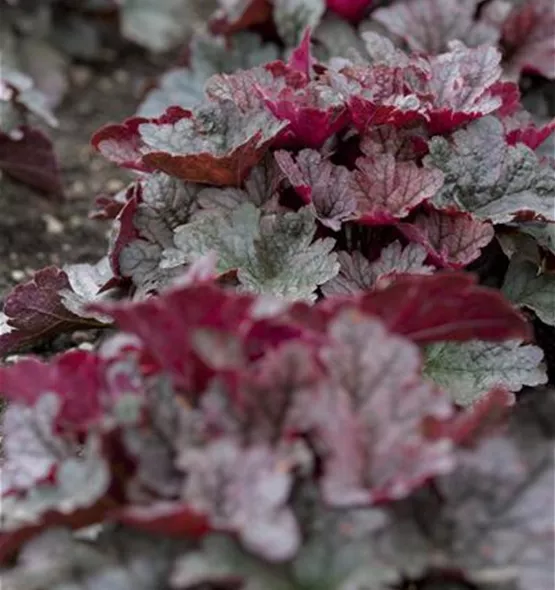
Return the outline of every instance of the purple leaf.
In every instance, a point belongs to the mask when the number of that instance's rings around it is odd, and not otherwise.
[[[392,223],[406,216],[418,205],[430,199],[441,189],[443,182],[443,174],[439,173],[428,174],[426,170],[417,166],[413,161],[396,161],[392,154],[384,154],[371,157],[364,157],[357,160],[357,169],[351,174],[350,189],[357,201],[357,219],[363,224],[376,225]]]
[[[331,383],[324,388],[323,399],[312,411],[323,449],[325,460],[325,472],[322,484],[327,501],[335,505],[366,504],[405,497],[428,478],[451,469],[454,465],[449,441],[426,439],[424,424],[431,418],[443,420],[450,417],[451,405],[447,397],[420,376],[422,360],[418,348],[406,340],[389,333],[379,321],[346,312],[337,317],[329,327],[331,342],[321,353],[322,360],[331,377]]]
[[[303,150],[299,152],[295,161],[289,152],[283,150],[275,152],[275,159],[299,195],[307,205],[312,203],[319,222],[337,232],[341,227],[341,222],[354,216],[356,208],[356,201],[350,185],[350,173],[345,167],[332,164],[329,160],[323,158],[318,151],[310,150]]]
[[[397,226],[406,237],[412,241],[422,245],[427,251],[432,262],[438,266],[457,269],[465,267],[480,256],[482,248],[488,245],[494,238],[494,227],[488,222],[479,220],[468,213],[453,211],[439,211],[431,209],[426,213],[421,213],[410,223],[402,223]]]

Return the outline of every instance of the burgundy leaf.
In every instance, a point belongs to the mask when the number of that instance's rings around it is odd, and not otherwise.
[[[432,97],[427,116],[427,126],[432,135],[446,133],[464,124],[493,112],[503,105],[503,99],[498,95],[499,90],[496,85],[502,73],[500,65],[501,55],[494,47],[486,46],[469,49],[457,41],[453,41],[450,52],[430,57],[431,77],[426,85]]]
[[[389,333],[379,321],[346,311],[333,320],[329,328],[331,342],[321,352],[322,360],[331,376],[331,383],[324,390],[321,407],[316,403],[311,412],[320,435],[325,461],[323,488],[326,500],[336,506],[366,504],[405,497],[428,478],[451,469],[454,463],[449,440],[436,437],[427,439],[425,424],[429,419],[444,420],[451,416],[451,404],[446,395],[421,377],[422,358],[418,347],[405,339]]]
[[[327,7],[334,12],[345,19],[354,22],[358,22],[363,16],[372,3],[372,0],[326,0]]]
[[[528,0],[515,6],[503,24],[502,35],[502,44],[505,50],[505,57],[512,71],[517,75],[521,72],[528,73],[536,73],[551,79],[555,79],[555,43],[553,37],[553,30],[555,26],[555,8],[551,0]]]
[[[447,267],[456,269],[464,267],[480,256],[482,248],[488,245],[494,238],[494,230],[493,225],[486,221],[481,221],[475,218],[471,214],[457,211],[440,211],[431,208],[427,213],[420,214],[410,223],[402,223],[397,226],[408,239],[425,247],[433,263],[441,267]]]
[[[330,73],[330,84],[348,100],[350,115],[353,123],[362,134],[372,126],[385,125],[391,125],[395,127],[401,127],[411,125],[416,121],[423,120],[425,115],[422,99],[411,89],[410,84],[413,77],[417,79],[424,74],[418,66],[411,64],[404,68],[380,63],[371,67],[365,66],[348,67],[341,70],[339,74]]]
[[[253,297],[246,295],[229,295],[210,284],[199,284],[190,286],[175,287],[156,297],[141,302],[131,303],[95,305],[93,308],[111,316],[122,329],[138,336],[146,350],[159,368],[167,371],[178,385],[188,391],[195,390],[210,372],[207,367],[193,351],[193,340],[196,330],[204,329],[231,335],[241,328],[253,303]]]
[[[250,170],[263,156],[270,144],[285,126],[265,111],[261,110],[247,114],[241,113],[234,103],[227,101],[218,104],[208,103],[197,107],[194,112],[171,106],[165,114],[156,119],[134,119],[119,126],[110,126],[100,130],[93,138],[92,144],[109,159],[124,166],[147,171],[160,170],[183,180],[207,184],[239,186]]]
[[[137,392],[139,387],[133,374],[134,366],[114,360],[110,361],[90,352],[73,350],[56,357],[47,364],[33,358],[26,358],[6,367],[0,367],[0,391],[3,397],[11,402],[27,406],[35,405],[43,394],[50,393],[56,396],[59,406],[55,421],[56,426],[65,431],[85,431],[89,426],[98,423],[124,393],[129,394]]]
[[[457,414],[453,419],[442,426],[449,429],[449,437],[458,445],[471,447],[483,439],[505,428],[507,423],[507,418],[515,403],[515,395],[502,388],[495,388],[481,397],[469,407]]]
[[[39,190],[57,197],[62,197],[63,191],[59,166],[54,151],[52,142],[42,131],[23,126],[8,133],[0,132],[0,169],[17,180]]]
[[[523,143],[531,149],[535,150],[555,132],[555,118],[549,122],[538,128],[531,120],[524,123],[517,122],[517,126],[507,129],[507,120],[503,121],[505,125],[506,133],[506,141],[508,145],[515,145],[518,143]]]
[[[364,294],[360,301],[359,307],[363,312],[380,317],[389,329],[421,344],[437,341],[464,341],[474,339],[493,341],[501,341],[509,339],[519,339],[526,340],[530,338],[531,329],[525,318],[496,290],[477,285],[472,276],[460,273],[445,272],[430,276],[416,275],[399,278],[392,284],[383,289]]]
[[[288,151],[275,151],[275,159],[303,201],[308,204],[312,203],[318,219],[325,225],[335,231],[339,230],[343,221],[353,217],[357,204],[350,183],[350,173],[344,166],[337,166],[321,156],[319,152],[307,149],[298,153],[295,161]]]
[[[295,90],[288,86],[276,93],[272,89],[260,88],[259,90],[267,107],[278,119],[289,123],[288,132],[293,136],[292,141],[306,147],[319,148],[334,134],[342,130],[348,124],[348,114],[346,106],[340,95],[327,85],[314,80],[306,86]]]
[[[306,75],[310,79],[312,73],[313,61],[311,53],[311,31],[309,27],[307,27],[300,42],[299,46],[295,48],[290,57],[288,63],[289,67]]]
[[[357,219],[362,223],[373,225],[386,224],[391,223],[408,215],[415,207],[433,197],[443,184],[443,174],[431,174],[411,161],[396,161],[393,154],[384,154],[371,157],[365,157],[357,160],[357,168],[351,175],[350,189],[357,201]]]
[[[132,528],[170,537],[188,537],[193,538],[202,536],[210,530],[206,516],[198,514],[193,511],[184,504],[176,502],[158,502],[148,505],[132,505],[117,509],[110,515],[114,520]]]
[[[141,125],[146,123],[150,120],[140,117],[134,117],[124,121],[122,124],[110,124],[106,125],[97,131],[93,136],[91,140],[92,145],[109,160],[123,167],[145,172],[153,171],[152,167],[146,164],[143,160],[142,142],[139,129]]]
[[[81,329],[100,327],[104,325],[93,317],[81,317],[68,310],[63,301],[62,294],[64,290],[72,291],[72,286],[65,271],[51,265],[35,273],[33,279],[17,286],[8,294],[4,302],[3,312],[0,316],[0,357],[4,355],[61,333]]]

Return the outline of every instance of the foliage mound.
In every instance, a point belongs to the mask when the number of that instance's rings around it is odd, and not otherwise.
[[[399,590],[406,589],[549,590],[554,576],[553,404],[555,300],[555,176],[548,146],[555,122],[530,115],[521,101],[522,75],[552,79],[553,35],[544,30],[554,15],[550,3],[400,1],[377,6],[362,2],[304,2],[225,2],[190,44],[187,62],[165,74],[134,117],[98,130],[91,142],[105,157],[137,175],[122,193],[97,199],[94,215],[113,222],[108,255],[97,263],[45,268],[6,296],[0,321],[0,355],[32,351],[39,341],[87,327],[106,331],[93,350],[70,350],[45,361],[33,356],[11,359],[0,370],[0,392],[9,402],[3,417],[1,560],[5,587],[10,590],[157,590]],[[332,56],[333,43],[348,50]]]

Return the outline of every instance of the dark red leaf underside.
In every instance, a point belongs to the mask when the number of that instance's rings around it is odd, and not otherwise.
[[[412,340],[422,344],[438,341],[463,341],[473,339],[480,339],[488,341],[499,341],[518,338],[526,340],[531,338],[531,329],[525,317],[515,308],[496,290],[477,285],[472,275],[445,272],[430,276],[419,275],[401,277],[384,289],[364,294],[359,304],[362,311],[379,316],[392,331],[404,335]]]
[[[36,272],[32,280],[17,286],[5,298],[3,313],[7,316],[7,330],[0,334],[0,357],[47,338],[61,333],[84,328],[99,327],[101,324],[93,319],[79,317],[70,312],[62,303],[60,291],[65,289],[72,290],[67,274],[57,267],[51,266]]]
[[[9,134],[0,132],[0,169],[15,179],[43,192],[56,197],[63,197],[63,191],[59,167],[51,140],[41,130],[22,127]]]

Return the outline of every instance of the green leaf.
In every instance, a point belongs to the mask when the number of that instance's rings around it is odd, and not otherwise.
[[[555,223],[539,222],[523,222],[519,227],[520,231],[535,238],[538,244],[542,247],[548,249],[551,253],[555,254]]]
[[[507,298],[518,306],[525,307],[535,312],[539,319],[549,325],[555,326],[555,274],[551,273],[539,274],[537,265],[528,260],[523,260],[515,255],[509,266],[502,289]]]
[[[313,29],[318,25],[325,12],[325,2],[322,0],[274,0],[273,17],[279,34],[287,46],[294,46],[298,44],[306,27]]]
[[[128,39],[145,47],[151,51],[162,52],[170,50],[186,39],[189,26],[196,20],[196,9],[199,3],[197,0],[165,0],[161,2],[154,0],[125,0],[120,11],[121,26],[122,34]]]
[[[170,540],[144,535],[135,531],[107,529],[91,542],[78,541],[68,529],[51,528],[28,543],[21,552],[15,567],[0,572],[3,590],[98,590],[139,590],[168,589],[167,580],[179,546]]]
[[[539,347],[532,345],[521,346],[519,340],[499,344],[473,340],[466,342],[449,342],[433,344],[426,349],[425,374],[449,392],[455,402],[461,405],[469,405],[496,386],[502,386],[511,391],[518,391],[524,386],[533,386],[545,383],[548,379],[544,369],[540,364],[543,359],[543,352]]]
[[[238,270],[238,277],[245,289],[258,293],[266,293],[287,298],[299,298],[314,299],[314,289],[337,274],[339,268],[335,254],[330,254],[335,241],[328,238],[313,242],[316,226],[312,213],[307,207],[297,212],[279,213],[262,216],[259,209],[247,202],[228,214],[212,210],[191,223],[176,229],[174,238],[175,248],[165,250],[161,266],[166,268],[194,261],[214,250],[219,258],[218,271],[223,272],[233,269]]]
[[[289,580],[284,566],[270,564],[259,559],[244,551],[232,538],[216,534],[208,536],[204,539],[200,550],[186,553],[177,560],[171,580],[172,586],[184,590],[194,590],[198,588],[227,587],[226,583],[241,581],[240,590],[296,590],[296,586]]]
[[[541,164],[533,151],[523,144],[509,146],[506,142],[502,123],[494,117],[485,117],[452,134],[454,143],[442,137],[433,137],[429,144],[430,155],[425,158],[425,164],[439,168],[445,175],[444,186],[431,201],[438,208],[457,207],[462,210],[471,212],[481,219],[489,220],[496,224],[506,223],[523,216],[555,221],[555,176],[551,167]]]

